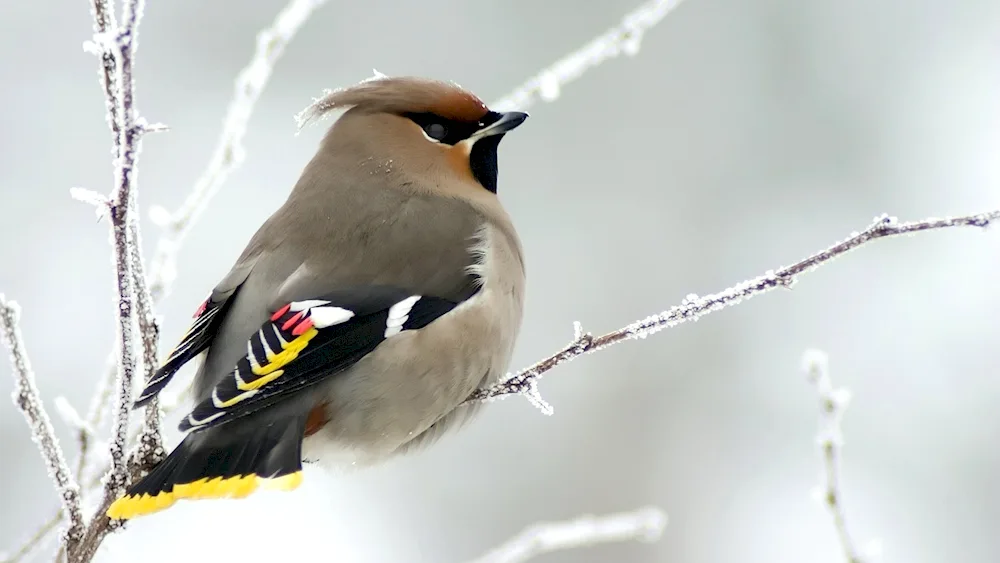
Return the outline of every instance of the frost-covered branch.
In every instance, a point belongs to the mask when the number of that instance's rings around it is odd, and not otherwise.
[[[581,77],[584,73],[610,59],[617,57],[623,53],[632,56],[638,54],[644,33],[656,25],[679,5],[684,0],[654,0],[645,3],[623,17],[621,23],[595,38],[563,58],[550,65],[528,80],[512,92],[491,104],[490,108],[497,111],[525,110],[539,100],[550,102],[556,100],[565,86]]]
[[[510,540],[471,563],[520,563],[546,553],[589,546],[599,544],[635,540],[651,542],[658,540],[667,523],[667,516],[661,509],[651,507],[633,511],[596,517],[587,515],[570,521],[535,524]]]
[[[111,40],[109,34],[118,28],[114,11],[110,4],[110,0],[91,0],[91,10],[94,23],[94,37],[93,41],[85,43],[85,50],[92,52],[100,58],[101,64],[98,72],[100,81],[105,94],[106,118],[107,123],[113,135],[116,139],[120,136],[119,103],[119,93],[116,76],[118,63],[113,50],[106,48],[106,44]],[[118,158],[117,142],[112,150],[112,154]]]
[[[15,389],[11,399],[22,413],[31,429],[32,438],[38,447],[61,500],[64,514],[68,515],[68,527],[63,538],[63,545],[71,545],[81,539],[84,529],[83,516],[81,508],[80,489],[70,470],[36,386],[35,379],[19,328],[20,307],[14,302],[8,302],[0,293],[0,327],[5,344],[8,348],[15,381]]]
[[[176,254],[190,229],[229,175],[242,163],[244,156],[242,141],[255,104],[267,83],[275,65],[289,43],[315,10],[328,0],[291,0],[270,25],[258,34],[256,50],[248,66],[241,71],[236,80],[234,97],[228,108],[219,142],[207,167],[180,208],[172,214],[158,206],[152,209],[153,222],[164,227],[165,231],[158,240],[148,277],[145,273],[146,268],[140,252],[133,257],[134,279],[146,279],[146,291],[138,291],[136,297],[143,347],[145,371],[147,379],[157,366],[158,326],[154,307],[168,292],[176,272]],[[99,421],[100,414],[108,405],[110,394],[98,392],[89,412],[95,413],[97,420],[88,417],[92,425]],[[155,427],[160,417],[150,401],[145,423],[147,427]],[[114,379],[114,373],[109,373],[105,379]],[[82,200],[84,191],[74,197]],[[138,230],[134,228],[135,237],[138,244]],[[143,433],[153,438],[156,433]],[[156,337],[149,336],[155,329]],[[149,330],[143,329],[143,322]]]
[[[850,399],[849,390],[842,388],[834,388],[828,371],[828,357],[824,352],[817,350],[809,350],[804,354],[803,367],[809,381],[816,388],[820,405],[820,427],[817,441],[823,460],[823,484],[817,495],[831,514],[841,547],[847,563],[863,563],[875,558],[878,548],[877,544],[870,547],[868,555],[864,555],[856,548],[848,531],[840,484],[840,454],[843,444],[841,420]]]
[[[274,66],[288,44],[314,11],[327,0],[292,0],[276,17],[273,23],[258,34],[256,50],[248,66],[241,71],[236,80],[234,97],[228,108],[219,142],[207,167],[180,208],[172,214],[158,206],[152,209],[153,221],[166,229],[158,241],[148,277],[141,253],[134,253],[132,265],[137,286],[136,301],[140,332],[143,342],[143,362],[146,379],[156,372],[159,328],[154,306],[168,293],[176,271],[176,254],[189,230],[229,175],[242,163],[244,153],[242,142],[253,109],[269,79]],[[159,432],[160,406],[151,401],[146,410],[144,431],[140,440],[148,443],[152,450],[160,449]],[[87,419],[95,426],[109,403],[111,394],[103,391],[110,388],[108,383],[101,383],[89,410],[94,416]],[[114,379],[117,366],[115,361],[102,382]],[[138,228],[133,227],[134,248],[140,249]],[[139,285],[139,279],[145,280],[145,291]]]
[[[137,160],[143,134],[153,130],[162,130],[163,126],[150,126],[139,116],[134,104],[133,66],[138,40],[138,27],[143,14],[144,0],[124,0],[121,23],[117,23],[109,0],[91,0],[95,34],[89,49],[99,55],[101,62],[99,73],[113,138],[112,151],[114,155],[114,188],[106,203],[111,229],[117,293],[117,327],[116,346],[118,357],[115,382],[111,437],[109,444],[110,470],[104,480],[103,504],[107,504],[124,493],[131,477],[127,454],[129,422],[137,361],[135,356],[136,338],[134,329],[137,321],[134,312],[136,293],[147,292],[143,278],[136,276],[135,263],[141,264],[137,239],[138,229],[133,213],[136,197]],[[67,546],[65,552],[70,562],[90,562],[104,537],[116,525],[99,511],[88,524],[80,541]],[[81,474],[89,438],[81,431]],[[158,432],[158,419],[156,424],[149,430]],[[99,206],[104,202],[91,198]],[[73,196],[80,197],[81,191],[77,190]]]
[[[291,0],[277,16],[271,25],[258,33],[255,53],[248,66],[241,71],[236,80],[234,96],[227,110],[220,139],[206,168],[179,209],[172,214],[161,208],[154,208],[153,220],[164,227],[165,232],[159,241],[151,264],[150,291],[155,303],[167,293],[176,275],[176,253],[190,229],[231,172],[244,161],[244,149],[242,143],[250,117],[275,65],[294,36],[315,10],[325,4],[326,0]]]
[[[258,34],[255,52],[249,64],[237,76],[234,97],[229,106],[224,122],[221,137],[207,167],[180,208],[173,214],[166,213],[162,208],[155,208],[153,215],[165,230],[158,242],[149,277],[145,275],[145,265],[140,252],[138,227],[132,226],[136,241],[133,265],[137,287],[138,322],[143,341],[143,358],[146,380],[154,376],[158,361],[159,328],[153,306],[165,296],[175,275],[176,252],[190,228],[217,192],[229,174],[241,164],[244,158],[242,142],[250,118],[261,93],[268,82],[274,67],[289,43],[315,10],[324,4],[327,0],[291,0],[276,17],[273,23]],[[145,461],[147,465],[154,464],[163,455],[160,431],[160,402],[154,398],[148,405],[140,441],[143,447],[154,455]]]
[[[135,293],[132,260],[134,241],[130,227],[133,197],[136,179],[136,160],[141,147],[141,138],[144,133],[144,121],[139,119],[134,103],[133,61],[138,39],[137,34],[145,0],[128,0],[124,4],[121,26],[105,31],[104,36],[95,36],[95,42],[116,61],[113,89],[106,91],[107,103],[117,102],[117,109],[112,117],[116,118],[118,138],[114,145],[117,154],[115,160],[115,188],[110,199],[110,216],[117,291],[117,347],[119,358],[114,410],[112,438],[110,444],[111,472],[105,482],[105,495],[116,498],[123,493],[128,483],[127,478],[126,454],[128,425],[136,364],[133,308]],[[94,7],[95,25],[101,25],[100,2],[95,2]]]
[[[105,97],[108,123],[112,133],[112,151],[115,157],[118,188],[106,206],[111,210],[115,249],[115,259],[120,298],[126,295],[125,286],[131,286],[128,296],[129,318],[134,305],[137,309],[136,321],[143,350],[143,362],[147,379],[155,372],[159,331],[147,285],[137,216],[137,190],[131,188],[132,179],[124,176],[134,173],[134,163],[140,148],[141,136],[147,132],[165,130],[163,125],[149,125],[139,117],[133,103],[134,82],[132,78],[132,63],[137,46],[137,28],[145,2],[126,1],[123,10],[124,24],[119,28],[108,0],[92,0],[95,37],[92,45],[101,59],[99,78]],[[157,403],[150,403],[146,408],[141,440],[150,452],[160,452],[162,448],[159,408]],[[116,388],[121,391],[123,367],[128,369],[123,340],[124,304],[120,301],[119,341],[117,345],[119,360],[111,365],[115,373]],[[109,381],[101,381],[97,394],[98,400],[91,405],[92,425],[97,424],[111,397]],[[88,435],[80,433],[81,471],[89,445]],[[119,451],[118,444],[124,445],[127,437],[119,431],[116,418],[116,438],[112,443],[113,452]],[[124,460],[112,453],[112,464],[122,476]],[[133,344],[128,384],[132,384],[135,364]],[[73,197],[83,199],[78,191]],[[128,333],[136,326],[130,325]]]
[[[791,265],[772,270],[759,277],[738,284],[720,292],[701,297],[690,293],[680,304],[660,313],[632,323],[620,329],[598,336],[583,332],[577,323],[573,341],[558,352],[512,375],[490,387],[477,390],[465,401],[487,401],[516,394],[524,395],[544,413],[551,414],[552,410],[540,397],[537,390],[538,379],[546,372],[563,363],[585,354],[628,340],[643,339],[664,329],[697,320],[706,315],[740,303],[745,300],[778,288],[791,288],[801,274],[807,273],[861,246],[881,238],[894,237],[923,231],[959,227],[987,227],[991,222],[1000,220],[1000,209],[982,213],[957,217],[930,218],[919,221],[900,223],[896,218],[886,215],[878,216],[865,231],[852,233],[848,238]]]
[[[141,235],[138,225],[138,213],[130,213],[129,228],[132,243],[130,257],[136,301],[136,316],[142,348],[143,381],[150,381],[155,375],[158,364],[158,351],[160,336],[160,326],[154,310],[153,300],[146,281],[145,265],[141,250]],[[158,398],[153,398],[144,409],[144,417],[138,440],[139,448],[136,452],[137,462],[146,469],[150,469],[165,457],[162,435],[162,415]],[[138,210],[134,192],[132,209]]]

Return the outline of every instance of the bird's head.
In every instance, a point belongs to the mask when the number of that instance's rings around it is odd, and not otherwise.
[[[495,194],[497,190],[497,148],[504,135],[524,122],[528,115],[521,112],[492,112],[479,97],[453,83],[414,77],[391,77],[377,75],[353,86],[329,92],[297,116],[301,126],[334,110],[348,109],[327,132],[323,148],[340,157],[355,158],[359,163],[368,162],[396,172],[401,180],[413,179],[429,188],[447,191],[466,190],[471,185]]]

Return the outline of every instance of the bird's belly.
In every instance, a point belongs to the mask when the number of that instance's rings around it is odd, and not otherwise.
[[[303,442],[303,456],[305,460],[338,467],[363,466],[383,460],[413,441],[426,442],[429,434],[437,436],[478,409],[466,405],[456,409],[475,389],[503,374],[509,361],[513,342],[513,332],[498,318],[478,311],[490,295],[479,295],[423,329],[402,332],[386,340],[374,351],[343,373],[332,377],[324,389],[326,424]]]

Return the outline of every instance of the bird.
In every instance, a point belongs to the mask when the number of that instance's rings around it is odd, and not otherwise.
[[[525,290],[525,264],[521,241],[497,194],[498,146],[502,138],[525,121],[527,113],[492,111],[479,97],[455,83],[426,78],[378,75],[324,94],[300,114],[300,126],[339,112],[283,204],[260,226],[234,264],[199,306],[187,331],[133,402],[137,409],[156,397],[184,364],[200,358],[191,387],[194,406],[178,425],[184,436],[179,445],[105,510],[110,519],[125,520],[163,510],[181,499],[242,498],[260,488],[291,490],[301,485],[303,460],[333,467],[365,467],[426,446],[470,419],[481,403],[465,401],[476,389],[493,384],[506,374],[522,321]]]

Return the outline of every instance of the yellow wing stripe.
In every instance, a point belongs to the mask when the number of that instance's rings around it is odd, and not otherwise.
[[[283,375],[284,371],[279,369],[268,374],[255,379],[248,383],[245,382],[241,379],[237,379],[237,386],[240,391],[254,391]],[[247,396],[245,393],[238,396],[240,401]],[[229,403],[224,406],[231,406]]]
[[[302,481],[301,470],[281,477],[271,478],[264,478],[257,475],[249,475],[226,478],[218,477],[210,479],[204,478],[192,482],[175,485],[172,491],[166,491],[155,494],[129,495],[120,498],[110,505],[106,513],[109,518],[120,520],[129,519],[163,510],[181,499],[238,498],[246,497],[260,487],[267,489],[289,491],[298,487]]]
[[[220,409],[224,409],[232,406],[256,394],[256,391],[252,391],[241,393],[225,401],[218,400],[217,389],[213,391],[213,407]],[[276,373],[280,373],[280,371]]]
[[[319,332],[314,326],[294,339],[280,352],[274,355],[272,359],[265,365],[261,366],[251,360],[251,370],[256,375],[267,375],[283,367],[295,359],[298,355]],[[248,387],[256,382],[247,383],[248,388],[240,387],[241,390],[248,390],[256,387]]]

